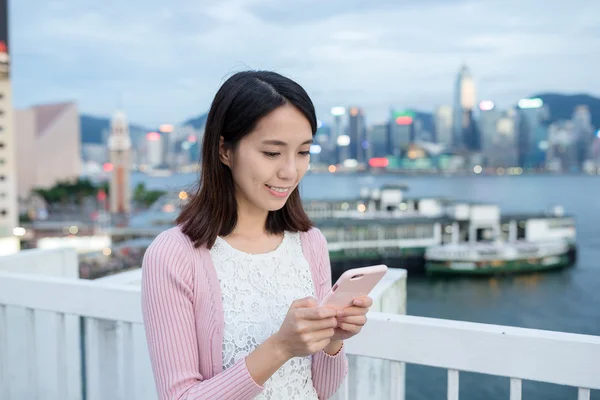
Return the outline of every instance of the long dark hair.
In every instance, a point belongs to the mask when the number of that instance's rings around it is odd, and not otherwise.
[[[318,127],[313,103],[304,89],[294,81],[277,73],[268,71],[243,71],[235,74],[226,80],[215,96],[208,114],[202,146],[201,174],[198,189],[195,194],[182,210],[176,221],[183,231],[194,243],[197,248],[204,245],[211,249],[218,235],[225,236],[231,233],[237,224],[237,205],[233,180],[230,169],[221,162],[219,155],[220,136],[224,138],[226,145],[236,148],[242,138],[252,132],[259,120],[274,110],[287,104],[294,106],[306,117],[311,126],[313,137]],[[303,209],[298,187],[290,195],[283,208],[268,213],[265,229],[268,233],[278,234],[284,231],[301,232],[308,231],[313,225]]]

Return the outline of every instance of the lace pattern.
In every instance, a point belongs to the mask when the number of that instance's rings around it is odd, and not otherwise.
[[[223,369],[230,368],[239,360],[245,357],[279,329],[292,302],[297,299],[315,295],[310,268],[303,255],[299,233],[285,232],[281,244],[272,252],[261,254],[249,254],[233,248],[223,239],[219,237],[210,251],[212,260],[215,266],[221,288],[224,314]],[[282,366],[264,385],[264,391],[255,399],[318,399],[313,386],[311,371],[312,357],[292,358]]]

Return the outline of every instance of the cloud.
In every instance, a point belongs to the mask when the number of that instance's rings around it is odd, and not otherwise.
[[[593,76],[600,59],[600,26],[595,22],[600,6],[593,0],[527,0],[501,0],[471,1],[467,0],[375,1],[344,0],[283,2],[279,0],[215,0],[207,1],[179,0],[168,5],[163,1],[49,1],[21,0],[11,5],[11,41],[14,89],[17,106],[23,107],[35,103],[75,99],[83,111],[98,114],[112,114],[121,96],[130,120],[153,126],[166,121],[176,123],[205,111],[219,86],[231,73],[245,69],[273,69],[299,81],[312,96],[320,116],[325,119],[330,106],[357,104],[364,107],[369,122],[385,119],[391,106],[431,109],[438,105],[451,103],[455,76],[461,63],[468,64],[476,81],[478,97],[494,99],[500,105],[509,106],[522,96],[541,91],[589,92],[600,95],[600,82]]]

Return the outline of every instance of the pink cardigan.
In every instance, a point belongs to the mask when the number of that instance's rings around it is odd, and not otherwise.
[[[222,371],[222,346],[224,323],[220,285],[207,247],[195,249],[192,242],[177,226],[161,233],[146,250],[142,266],[142,309],[146,335],[158,396],[160,400],[225,399],[252,399],[264,389],[251,378],[244,358],[227,370]],[[303,252],[310,266],[317,296],[320,300],[331,286],[331,278],[329,256],[324,236],[318,229],[314,228],[301,235]],[[348,364],[343,349],[337,356],[330,356],[322,351],[313,355],[312,372],[313,384],[320,399],[327,399],[333,395],[347,374]]]

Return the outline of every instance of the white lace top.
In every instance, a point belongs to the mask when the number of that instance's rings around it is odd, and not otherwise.
[[[285,232],[282,242],[274,251],[262,254],[249,254],[233,248],[223,239],[218,237],[210,252],[218,277],[222,293],[224,318],[223,353],[223,370],[230,368],[239,360],[245,357],[270,336],[278,331],[293,301],[307,296],[316,296],[309,265],[303,255],[299,233]],[[281,367],[264,385],[264,391],[255,399],[318,399],[312,382],[311,367],[311,356],[302,358],[293,358]]]

